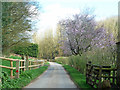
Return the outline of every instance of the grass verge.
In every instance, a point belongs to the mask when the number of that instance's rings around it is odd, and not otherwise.
[[[68,73],[75,84],[80,88],[85,88],[94,89],[92,87],[87,84],[86,83],[86,78],[84,74],[82,74],[74,68],[69,66],[70,65],[63,65],[63,66]]]
[[[4,81],[2,85],[2,88],[21,88],[27,85],[33,80],[36,78],[46,70],[47,70],[48,66],[48,62],[47,65],[41,67],[37,69],[29,70],[21,73],[19,78],[17,79],[10,79],[10,77],[6,74],[8,76],[4,77],[4,80],[2,81]]]

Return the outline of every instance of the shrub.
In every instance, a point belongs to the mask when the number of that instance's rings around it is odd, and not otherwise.
[[[71,56],[67,58],[65,57],[61,57],[56,59],[57,62],[65,64],[73,67],[80,71],[81,73],[85,73],[85,69],[86,63],[87,62],[84,55],[82,56],[76,55],[78,56]]]

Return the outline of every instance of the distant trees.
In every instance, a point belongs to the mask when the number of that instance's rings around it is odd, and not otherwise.
[[[11,50],[11,48],[12,48],[17,45],[25,44],[29,43],[29,39],[31,35],[32,34],[27,33],[31,31],[32,31],[31,24],[32,24],[31,22],[31,18],[37,14],[37,8],[32,8],[33,4],[29,2],[2,2],[2,43],[3,41],[2,46],[2,50],[4,55],[9,55],[9,54]]]
[[[34,40],[36,44],[37,42],[38,46],[39,54],[38,58],[41,59],[39,58],[52,59],[55,57],[55,51],[56,53],[55,48],[55,44],[53,34],[52,29],[49,30],[48,29],[46,33],[45,31],[44,37],[42,37],[38,38],[34,33]]]
[[[54,40],[52,30],[49,30],[47,33],[46,31],[43,38],[39,40],[39,45],[38,43],[39,49],[39,54],[41,58],[51,59],[54,58],[54,54],[53,54],[55,49]]]
[[[53,59],[57,56],[59,56],[63,55],[62,49],[60,49],[60,45],[59,41],[60,37],[58,36],[60,36],[59,27],[58,25],[57,30],[55,35],[53,35],[53,30],[52,29],[46,30],[46,31],[43,36],[43,37],[36,36],[38,35],[35,33],[34,32],[33,39],[36,44],[38,44],[38,54],[39,52],[38,57],[40,60],[41,58],[48,59]]]
[[[114,36],[113,40],[114,38],[117,43],[118,30],[118,17],[116,16],[112,17],[111,17],[104,20],[98,22],[98,23],[101,27],[103,24],[106,30],[107,34],[113,34],[113,38]]]
[[[62,37],[61,28],[59,24],[57,24],[56,32],[56,36],[55,34],[54,39],[56,47],[56,53],[57,51],[56,56],[60,57],[61,56],[65,56],[63,51],[62,48],[61,48],[63,43],[61,42],[63,38]]]

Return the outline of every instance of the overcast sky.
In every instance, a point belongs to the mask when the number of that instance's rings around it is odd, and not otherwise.
[[[96,18],[95,18],[98,22],[98,20],[102,20],[109,17],[113,16],[117,16],[118,12],[118,1],[120,0],[39,0],[39,1],[41,5],[39,5],[43,8],[40,9],[40,13],[38,17],[40,20],[37,24],[37,26],[39,33],[43,33],[45,30],[50,28],[55,30],[56,26],[56,23],[60,20],[66,18],[64,17],[69,17],[76,13],[80,13],[78,12],[84,9],[84,8],[88,8],[88,7],[93,9],[94,10],[93,14],[96,15]]]

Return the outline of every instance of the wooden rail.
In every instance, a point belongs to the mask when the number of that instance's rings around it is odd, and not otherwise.
[[[116,73],[117,69],[115,68],[111,68],[111,66],[104,66],[92,65],[90,61],[89,63],[86,64],[86,83],[90,85],[95,88],[99,88],[103,87],[101,86],[103,81],[105,80],[109,80],[110,84],[112,87],[116,86]]]
[[[34,69],[38,68],[43,65],[44,65],[44,62],[43,61],[39,62],[38,60],[32,61],[28,60],[28,56],[26,59],[26,60],[12,59],[10,58],[0,57],[0,59],[10,61],[10,66],[6,66],[0,65],[0,67],[8,69],[10,69],[10,75],[11,79],[15,77],[18,78],[19,78],[20,71],[22,71]],[[16,74],[17,75],[13,76],[13,72],[14,68],[16,70]],[[16,62],[16,67],[13,66],[13,62]]]
[[[17,69],[15,67],[11,67],[5,66],[0,65],[0,67],[8,69]]]
[[[18,61],[20,59],[14,59],[2,57],[0,57],[0,59],[2,59],[10,61]]]

